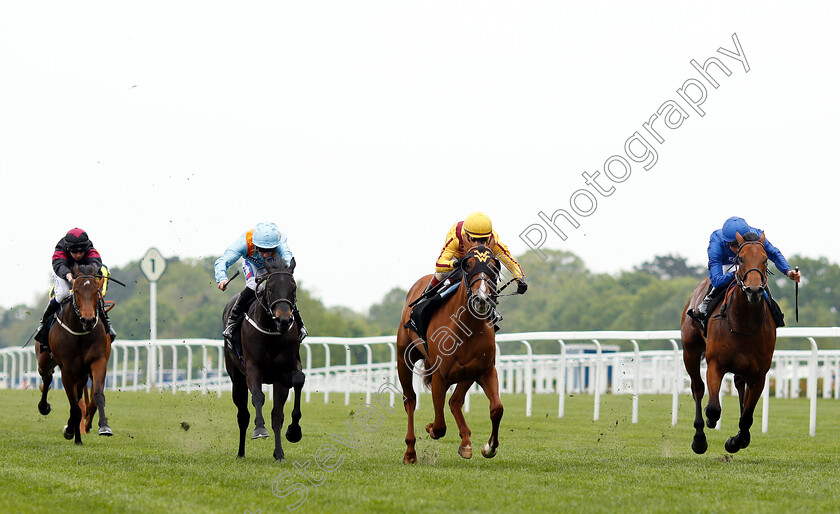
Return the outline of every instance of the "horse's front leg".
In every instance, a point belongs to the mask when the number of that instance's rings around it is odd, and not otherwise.
[[[284,451],[282,447],[282,441],[281,432],[284,421],[284,407],[288,397],[289,392],[289,388],[285,387],[279,383],[274,383],[274,402],[271,414],[271,425],[274,433],[275,445],[275,449],[273,455],[276,462],[284,462],[285,458]]]
[[[498,377],[495,366],[491,366],[489,372],[482,377],[478,382],[483,389],[490,402],[491,435],[487,443],[482,449],[482,455],[487,458],[495,457],[499,444],[498,436],[500,423],[504,413],[504,409],[500,399]]]
[[[426,430],[432,439],[438,439],[444,437],[446,432],[446,427],[444,415],[444,406],[447,387],[439,373],[435,373],[432,379],[431,386],[432,398],[435,412],[434,421],[426,426]]]
[[[294,391],[294,404],[292,412],[292,421],[287,430],[285,436],[288,441],[294,443],[299,442],[302,437],[302,433],[300,425],[300,420],[302,416],[300,405],[302,388],[305,382],[305,375],[300,369],[293,371],[291,380]]]
[[[105,413],[105,382],[107,367],[107,358],[103,358],[91,364],[92,391],[91,391],[93,402],[99,414],[98,420],[99,429],[98,434],[102,436],[110,436],[114,434],[108,424],[107,417]]]
[[[739,432],[734,436],[728,439],[725,444],[726,451],[730,453],[735,453],[742,449],[747,447],[750,443],[750,429],[754,420],[754,411],[761,395],[765,384],[765,376],[761,377],[747,384],[743,398],[743,406],[741,416],[739,422]]]
[[[262,389],[262,380],[258,370],[252,367],[247,370],[246,378],[252,398],[252,404],[255,409],[255,428],[251,439],[267,438],[269,435],[266,428],[262,410],[265,403],[265,395]]]
[[[450,409],[454,417],[459,430],[459,434],[461,438],[461,443],[458,450],[459,455],[463,458],[468,459],[472,458],[471,432],[464,417],[463,412],[464,399],[469,389],[473,383],[472,379],[458,383],[449,401]]]
[[[77,385],[79,381],[74,377],[67,376],[65,373],[62,373],[62,381],[64,385],[67,398],[70,405],[70,415],[62,433],[65,439],[69,440],[74,439],[75,445],[82,445],[82,442],[79,427],[81,420],[81,410],[79,406],[79,395],[81,388]]]

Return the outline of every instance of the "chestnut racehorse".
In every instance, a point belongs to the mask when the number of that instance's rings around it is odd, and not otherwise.
[[[488,442],[482,449],[482,455],[487,458],[495,456],[499,444],[498,433],[503,412],[495,363],[496,351],[494,323],[494,298],[499,271],[499,264],[490,248],[478,243],[468,248],[464,257],[458,264],[463,273],[460,283],[432,316],[427,331],[427,344],[412,330],[404,327],[411,314],[411,306],[423,293],[432,275],[419,279],[409,290],[397,335],[397,366],[404,397],[404,405],[408,419],[404,463],[415,463],[417,459],[415,448],[414,416],[417,400],[413,385],[413,369],[416,361],[423,360],[425,364],[424,381],[431,389],[435,415],[434,420],[425,427],[432,440],[445,436],[444,402],[448,388],[452,385],[457,385],[449,401],[449,406],[457,424],[461,441],[458,452],[461,457],[468,459],[472,457],[471,432],[462,413],[465,395],[473,383],[478,383],[483,389],[490,402],[491,435]]]
[[[695,453],[702,454],[709,448],[704,432],[701,402],[704,395],[704,385],[700,370],[701,360],[705,351],[709,397],[706,409],[706,426],[713,429],[722,415],[719,394],[722,379],[727,372],[733,372],[735,386],[739,394],[740,410],[739,432],[725,442],[725,450],[733,454],[749,445],[754,411],[765,385],[765,378],[772,362],[776,336],[776,327],[765,299],[767,284],[767,256],[764,246],[764,233],[759,238],[754,234],[747,234],[747,239],[736,233],[736,239],[739,246],[735,282],[726,295],[725,300],[709,314],[707,337],[703,336],[701,326],[685,313],[688,308],[696,308],[708,291],[709,279],[705,279],[695,288],[682,314],[681,329],[684,363],[691,380],[691,388],[696,408],[694,426],[696,430],[691,446]]]
[[[299,422],[301,415],[301,391],[305,381],[299,354],[300,343],[298,327],[293,317],[296,306],[296,283],[293,275],[295,260],[288,267],[282,259],[265,261],[266,274],[257,278],[258,289],[256,301],[249,307],[240,330],[243,351],[244,365],[234,351],[226,345],[225,350],[225,364],[233,386],[232,397],[238,411],[239,441],[238,457],[245,457],[245,438],[250,419],[247,403],[250,390],[256,415],[253,439],[268,438],[262,411],[266,396],[262,390],[262,384],[274,384],[274,403],[271,413],[271,424],[275,437],[275,447],[273,455],[276,461],[281,462],[285,460],[280,434],[284,421],[284,407],[291,387],[295,392],[292,421],[286,432],[286,439],[294,444],[303,438]],[[223,314],[223,323],[228,319],[228,315],[238,295],[228,302]]]
[[[102,297],[101,289],[104,278],[96,274],[99,270],[93,265],[75,266],[73,270],[74,281],[70,302],[64,304],[49,332],[49,352],[40,352],[40,345],[36,345],[38,368],[43,381],[41,388],[42,393],[38,408],[41,414],[47,415],[51,410],[47,397],[55,366],[59,365],[63,385],[70,405],[70,416],[63,430],[64,437],[69,440],[75,438],[75,444],[82,445],[80,425],[82,418],[81,400],[88,381],[92,380],[92,404],[87,404],[86,427],[90,429],[94,413],[99,411],[99,435],[112,436],[105,412],[105,381],[107,365],[111,350],[111,340],[100,317]]]

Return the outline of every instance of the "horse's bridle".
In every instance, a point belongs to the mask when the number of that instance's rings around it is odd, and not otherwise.
[[[55,319],[59,324],[61,326],[70,333],[77,336],[86,335],[92,332],[94,327],[99,323],[99,305],[97,305],[96,311],[95,320],[89,331],[85,332],[75,332],[62,322],[57,315]],[[83,319],[76,300],[75,290],[71,296],[71,303],[75,313],[80,322]],[[92,275],[80,275],[74,279],[74,282],[83,278],[96,279],[96,277]],[[97,286],[97,298],[98,296],[97,304],[103,301],[101,290]]]
[[[489,276],[489,280],[492,284],[491,291],[488,291],[488,296],[495,304],[495,298],[497,294],[496,285],[498,278],[498,271],[494,270],[488,262],[491,260],[496,263],[498,268],[498,261],[488,247],[483,250],[476,251],[477,249],[469,250],[462,261],[461,267],[464,273],[464,278],[467,285],[467,292],[468,300],[476,296],[472,291],[473,285],[480,281],[487,281]],[[472,272],[464,268],[470,257],[475,258],[484,269],[478,271]]]
[[[748,291],[744,281],[750,272],[757,272],[760,274],[762,281],[760,289],[761,292],[766,291],[767,285],[767,278],[766,274],[757,268],[750,268],[741,275],[740,276],[736,270],[735,275],[736,282],[739,288],[745,293]],[[737,255],[739,256],[744,247],[751,244],[756,244],[764,246],[760,241],[746,241],[739,246]]]
[[[268,294],[268,289],[267,285],[268,281],[272,276],[279,275],[288,275],[293,276],[292,272],[285,270],[272,272],[261,278],[260,282],[266,284],[258,295],[258,303],[272,319],[276,324],[278,320],[274,315],[272,310],[275,305],[285,302],[289,304],[290,309],[294,312],[297,310],[296,303],[287,298],[280,298],[269,303]]]

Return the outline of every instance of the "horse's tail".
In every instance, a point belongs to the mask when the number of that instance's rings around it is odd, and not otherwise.
[[[423,361],[425,371],[423,377],[423,384],[427,389],[431,389],[431,385],[432,377],[433,373],[429,372],[430,367],[428,359],[424,358]]]

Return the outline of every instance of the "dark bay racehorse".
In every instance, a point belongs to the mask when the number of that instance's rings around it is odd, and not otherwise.
[[[47,415],[51,410],[47,397],[56,363],[61,370],[61,377],[70,406],[70,417],[62,433],[67,440],[75,438],[75,444],[82,445],[80,425],[83,413],[79,403],[89,378],[92,380],[92,404],[87,405],[86,426],[89,431],[95,411],[99,411],[99,435],[112,436],[105,412],[105,381],[107,365],[111,350],[111,340],[100,317],[102,297],[101,290],[103,278],[95,265],[76,266],[73,270],[74,281],[70,302],[64,304],[49,332],[49,346],[52,354],[40,351],[40,345],[36,345],[38,368],[43,381],[41,388],[42,394],[38,407],[41,414]]]
[[[737,233],[738,252],[736,282],[727,293],[724,301],[709,314],[708,335],[705,339],[698,323],[686,315],[687,308],[696,308],[708,291],[709,279],[705,279],[695,288],[682,314],[681,335],[685,367],[691,379],[691,388],[696,408],[694,426],[696,430],[691,446],[695,453],[702,454],[707,450],[708,444],[704,433],[701,401],[704,395],[704,385],[700,370],[701,360],[705,351],[709,397],[706,409],[706,426],[713,429],[722,415],[719,395],[722,379],[727,372],[734,373],[734,383],[739,394],[741,412],[738,433],[726,441],[725,448],[729,453],[735,453],[749,445],[754,411],[765,384],[765,378],[772,362],[776,336],[776,327],[764,296],[767,285],[767,257],[764,246],[765,234],[758,238],[752,237],[748,240]]]
[[[256,300],[248,310],[240,331],[243,351],[244,364],[232,349],[225,347],[225,364],[233,386],[232,397],[238,411],[239,441],[238,457],[245,457],[245,438],[250,419],[247,403],[249,390],[256,413],[253,439],[268,437],[262,412],[265,401],[262,384],[274,384],[274,405],[271,412],[271,423],[275,438],[274,459],[281,462],[285,460],[280,435],[284,420],[284,407],[290,388],[294,388],[295,394],[292,421],[286,432],[287,441],[294,443],[300,441],[302,437],[299,421],[301,417],[300,398],[305,379],[299,356],[300,340],[293,313],[296,306],[296,285],[293,275],[295,260],[288,267],[283,259],[265,261],[266,273],[257,279],[258,291]],[[223,324],[238,295],[228,302],[223,314]]]
[[[464,258],[458,262],[464,274],[457,290],[453,292],[432,316],[427,332],[428,345],[424,344],[417,334],[404,326],[410,317],[412,303],[423,293],[432,275],[419,279],[409,291],[397,335],[397,366],[404,397],[404,405],[408,419],[404,463],[415,463],[417,459],[415,450],[414,413],[416,406],[416,396],[412,380],[414,363],[419,360],[425,361],[424,383],[431,388],[435,414],[434,421],[425,427],[432,440],[445,436],[444,402],[448,387],[457,385],[449,401],[450,409],[456,421],[461,439],[458,454],[465,459],[472,458],[471,432],[465,420],[462,409],[466,393],[475,382],[482,387],[490,402],[490,413],[492,432],[488,442],[482,449],[482,455],[488,458],[495,456],[498,446],[498,431],[503,412],[495,363],[496,352],[494,322],[494,298],[500,265],[489,248],[479,244],[468,247]]]

